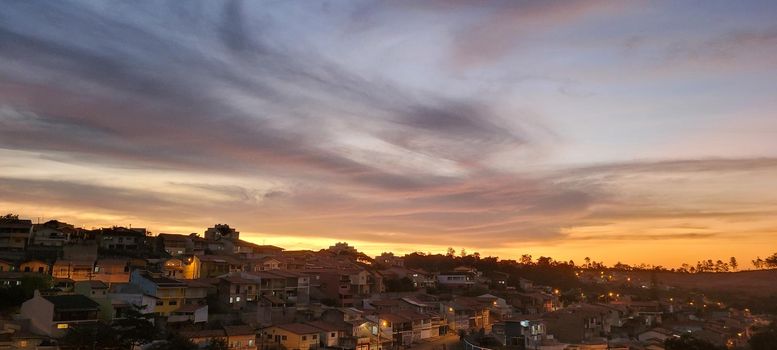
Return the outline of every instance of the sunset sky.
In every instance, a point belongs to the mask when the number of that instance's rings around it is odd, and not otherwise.
[[[0,210],[39,220],[57,219],[88,228],[115,225],[146,227],[153,232],[200,233],[217,223],[229,223],[247,240],[295,249],[318,249],[344,240],[368,253],[444,252],[447,247],[512,259],[526,253],[582,262],[586,256],[609,263],[647,263],[668,266],[736,256],[744,267],[753,258],[777,253],[777,1],[399,1],[130,1],[7,1],[0,11]]]

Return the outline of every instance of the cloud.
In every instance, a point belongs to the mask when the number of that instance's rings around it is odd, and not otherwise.
[[[221,2],[106,4],[86,2],[12,2],[0,14],[0,148],[20,155],[12,174],[0,178],[0,201],[11,208],[81,211],[83,220],[94,220],[89,214],[132,217],[159,227],[203,227],[222,221],[263,237],[327,237],[376,243],[446,245],[452,240],[478,248],[506,249],[525,242],[561,244],[567,241],[626,240],[721,239],[734,221],[749,221],[748,231],[766,227],[777,203],[763,195],[773,188],[765,179],[777,169],[777,160],[771,157],[662,159],[625,162],[610,159],[573,166],[555,161],[584,142],[602,143],[609,151],[631,135],[590,115],[602,115],[613,120],[639,113],[655,116],[650,99],[617,110],[608,107],[621,103],[608,92],[622,86],[600,86],[566,74],[612,62],[588,51],[566,57],[567,48],[551,59],[538,43],[554,39],[553,33],[576,33],[614,19],[626,6],[609,2],[496,2],[474,5],[469,2],[407,2],[315,5],[283,3],[273,8],[246,1],[230,0]],[[772,42],[770,31],[734,34],[702,45],[702,50],[737,51],[736,42],[754,48]],[[626,42],[629,55],[639,56],[654,43],[649,30]],[[639,157],[636,146],[615,151],[621,159]],[[533,64],[562,59],[537,71]],[[577,129],[594,129],[605,133],[576,134]],[[519,50],[526,59],[510,61]],[[566,40],[555,45],[577,47]],[[597,31],[581,36],[600,38]],[[671,97],[682,105],[684,96]],[[585,156],[601,160],[593,151]]]

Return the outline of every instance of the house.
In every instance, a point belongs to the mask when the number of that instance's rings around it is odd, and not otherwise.
[[[109,286],[104,282],[97,280],[93,280],[89,281],[78,281],[74,283],[74,287],[73,289],[75,293],[86,296],[99,304],[100,313],[99,318],[105,320],[111,320],[116,313],[112,302],[108,295]]]
[[[6,349],[21,350],[25,349],[36,350],[57,350],[59,349],[53,341],[48,337],[30,332],[29,322],[0,320],[0,349]]]
[[[187,304],[182,306],[171,312],[167,319],[168,324],[178,323],[201,324],[208,322],[208,304]]]
[[[30,273],[27,273],[15,271],[5,271],[0,273],[0,288],[3,288],[16,286],[20,286],[24,277],[30,275]]]
[[[217,339],[223,339],[226,343],[229,350],[257,350],[257,345],[256,332],[250,326],[242,325],[226,326],[215,329],[191,330],[181,331],[180,335],[189,340],[201,348],[208,346],[212,342]]]
[[[217,293],[217,286],[214,285],[203,279],[198,280],[182,280],[180,281],[186,284],[185,295],[185,305],[206,305],[208,295]]]
[[[256,332],[252,327],[245,325],[237,325],[233,326],[223,326],[227,339],[227,345],[230,350],[257,350],[256,337]]]
[[[528,316],[522,316],[518,318],[504,321],[494,325],[492,333],[501,341],[503,346],[531,349],[541,346],[547,338],[545,322],[539,316],[533,315]]]
[[[50,274],[50,268],[48,263],[38,260],[30,260],[25,262],[24,262],[19,265],[19,271],[24,272],[34,272],[46,274]]]
[[[489,294],[485,294],[477,297],[478,300],[485,302],[489,305],[488,307],[491,315],[494,319],[494,321],[499,320],[506,320],[511,318],[513,314],[513,307],[507,303],[505,299],[497,297],[493,295]]]
[[[108,290],[108,297],[114,305],[121,304],[138,309],[138,311],[144,314],[154,313],[157,302],[160,299],[154,296],[144,293],[142,289],[137,285],[131,284],[113,283]]]
[[[218,292],[219,300],[224,304],[235,310],[240,310],[244,308],[250,303],[257,303],[258,284],[258,280],[245,278],[239,274],[232,274],[221,277],[218,286]]]
[[[192,276],[190,277],[193,279],[205,277],[216,277],[227,274],[233,270],[233,266],[234,266],[240,263],[233,258],[227,256],[213,255],[204,255],[202,256],[193,256]]]
[[[143,228],[135,228],[114,227],[110,228],[101,229],[97,235],[100,248],[111,250],[124,250],[133,251],[145,249],[147,244],[147,231]]]
[[[130,261],[126,258],[103,258],[96,261],[94,268],[93,278],[109,284],[114,283],[127,283],[130,278]]]
[[[239,232],[232,228],[226,224],[216,224],[215,226],[206,230],[204,236],[206,240],[213,241],[223,240],[222,239],[235,241],[239,240]]]
[[[664,328],[657,327],[640,333],[637,335],[637,339],[642,342],[647,342],[654,339],[659,341],[663,343],[665,341],[670,338],[672,338],[679,335],[672,331],[668,330]]]
[[[252,270],[257,272],[262,271],[269,271],[274,270],[285,269],[285,265],[283,261],[277,258],[270,256],[266,256],[255,261],[254,266]]]
[[[319,349],[319,337],[320,329],[308,324],[300,323],[290,323],[286,324],[277,325],[266,328],[262,333],[263,339],[262,343],[272,349],[300,350]]]
[[[52,268],[52,276],[56,278],[66,278],[75,281],[84,281],[93,279],[94,275],[94,260],[78,260],[58,259],[54,264]]]
[[[162,274],[167,277],[175,279],[181,279],[185,278],[185,271],[186,269],[183,260],[176,258],[169,258],[167,259],[162,259],[159,263],[159,268]]]
[[[177,234],[161,233],[156,236],[155,245],[156,250],[160,252],[163,251],[173,257],[185,254],[191,254],[194,249],[193,239],[189,235]]]
[[[14,265],[12,262],[4,260],[0,260],[0,272],[16,271],[15,263]]]
[[[271,290],[270,294],[277,296],[289,304],[300,306],[308,305],[310,301],[310,276],[305,274],[291,271],[279,270],[273,270],[262,274],[264,276],[274,275],[274,281],[282,280],[279,284],[273,285],[281,288]],[[265,285],[263,283],[260,287],[260,293],[266,293]]]
[[[465,271],[452,271],[448,272],[444,272],[437,275],[437,283],[439,287],[448,288],[469,288],[475,284],[475,278],[473,274],[469,272]]]
[[[79,294],[69,295],[64,295],[42,296],[36,289],[33,298],[24,302],[21,307],[21,316],[26,319],[30,320],[31,326],[35,332],[52,337],[60,337],[64,335],[69,328],[83,324],[87,324],[97,322],[99,311],[99,304],[93,300],[85,296]]]
[[[303,270],[302,272],[309,275],[313,278],[317,277],[320,286],[319,288],[328,299],[332,300],[339,306],[354,306],[357,299],[366,297],[370,292],[369,274],[366,270],[359,268],[344,268],[342,269],[315,269]]]
[[[335,348],[340,347],[344,339],[352,335],[352,328],[350,324],[344,322],[338,323],[333,323],[320,320],[307,322],[306,323],[320,330],[319,335],[319,346],[326,348]]]
[[[449,330],[477,330],[481,329],[490,330],[491,322],[490,316],[489,303],[476,298],[466,297],[458,297],[451,301],[440,303],[440,312],[447,325]]]
[[[222,327],[218,329],[210,329],[188,330],[180,331],[179,334],[182,337],[189,340],[200,348],[205,348],[215,340],[218,339],[222,339],[226,342],[226,333]]]
[[[70,240],[75,238],[78,230],[72,225],[57,221],[58,220],[51,220],[45,223],[33,225],[32,244],[40,246],[53,247],[61,247],[67,244]]]
[[[611,330],[611,325],[609,321],[610,310],[608,308],[589,304],[577,304],[563,309],[548,313],[543,316],[547,327],[547,333],[552,334],[561,342],[579,344],[585,342],[594,342],[599,341],[609,335]]]
[[[153,296],[157,299],[154,310],[155,314],[163,316],[168,316],[174,311],[184,304],[186,284],[177,280],[162,276],[158,273],[154,273],[141,270],[134,270],[131,275],[130,283],[139,287],[143,293]]]
[[[98,244],[92,240],[87,241],[72,241],[68,244],[62,247],[62,259],[65,260],[90,261],[96,261],[98,257]]]
[[[24,257],[24,253],[27,247],[29,239],[32,233],[32,221],[10,216],[0,217],[0,258],[19,260]]]
[[[380,255],[375,257],[374,262],[379,265],[389,267],[404,267],[404,259],[400,257],[395,256],[392,252],[384,252]]]

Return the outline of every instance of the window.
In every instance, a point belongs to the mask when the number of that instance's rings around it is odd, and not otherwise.
[[[312,334],[312,339],[315,340],[319,339],[318,338],[318,335],[314,334],[313,336]]]
[[[164,305],[163,301],[161,300],[157,300],[156,303],[157,306],[161,306]]]
[[[237,302],[240,302],[241,298],[240,296],[237,296],[236,299]]]
[[[57,327],[59,329],[68,329],[69,325],[66,323],[61,323],[63,324],[58,324]]]
[[[39,273],[44,273],[44,267],[39,267],[38,270]]]
[[[254,341],[253,339],[249,339],[248,341],[248,345],[249,347],[253,347],[254,345]]]
[[[29,266],[25,266],[24,271],[25,272],[30,272],[31,270]]]
[[[336,338],[336,334],[337,333],[334,332],[330,333],[330,337],[334,338],[335,336]]]
[[[26,340],[20,340],[19,343],[19,347],[26,348],[28,345],[28,341]]]
[[[230,303],[234,303],[234,298],[232,297],[229,298],[229,303],[232,304]]]
[[[283,340],[287,340],[287,336],[286,335],[282,335],[281,338]]]
[[[170,300],[168,304],[172,306],[177,305],[177,301],[175,300],[171,301]]]
[[[302,341],[306,341],[307,340],[307,336],[304,336],[304,334],[301,338]]]

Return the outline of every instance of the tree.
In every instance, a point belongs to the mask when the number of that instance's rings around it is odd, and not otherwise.
[[[733,255],[731,258],[730,256],[729,265],[731,266],[732,270],[736,271],[738,268],[738,264],[737,260]]]
[[[703,340],[695,338],[688,334],[684,334],[679,338],[670,338],[665,341],[665,349],[668,350],[722,350],[725,348],[718,347],[713,344]]]
[[[460,256],[463,258],[467,256],[467,253],[465,249],[463,247],[460,252]]]
[[[585,257],[584,259],[586,263],[586,267],[590,268],[591,266],[591,258],[589,257]]]
[[[769,326],[764,329],[758,331],[753,335],[749,341],[749,344],[752,350],[770,350],[777,349],[777,322],[772,322]]]
[[[775,253],[769,257],[767,257],[764,261],[766,267],[770,267],[773,268],[777,267],[777,253]]]
[[[67,332],[59,341],[60,348],[68,350],[114,349],[122,348],[122,344],[118,336],[110,326],[102,321],[95,324],[85,325],[75,325],[70,327]]]
[[[476,260],[480,260],[481,256],[479,252],[474,252],[472,255]]]
[[[111,326],[119,338],[127,347],[132,348],[138,347],[142,345],[150,343],[154,340],[156,333],[156,329],[154,325],[150,320],[152,316],[151,314],[144,314],[140,312],[141,307],[136,306],[124,312],[121,318],[117,319]]]
[[[388,292],[408,292],[417,290],[414,283],[409,277],[404,277],[400,279],[388,279],[384,280],[385,287]]]
[[[532,256],[529,254],[523,254],[520,259],[520,263],[524,265],[531,265],[532,263]]]
[[[4,222],[18,220],[19,218],[19,216],[15,214],[9,213],[8,214],[1,216],[0,217],[0,222]]]
[[[757,259],[752,260],[752,262],[753,266],[757,269],[760,269],[764,267],[764,260],[759,257],[755,258]]]
[[[450,247],[448,247],[447,251],[446,256],[451,257],[455,256],[456,251],[455,250],[454,248]]]

